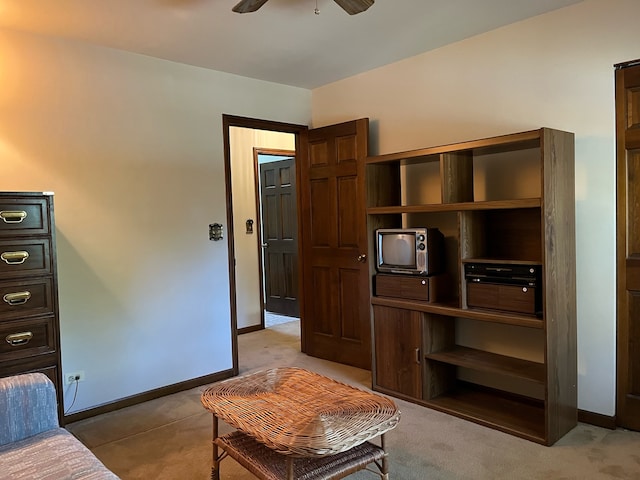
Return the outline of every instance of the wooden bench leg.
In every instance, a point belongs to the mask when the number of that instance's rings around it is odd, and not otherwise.
[[[286,461],[287,463],[287,480],[294,480],[294,459],[290,456],[289,455]]]
[[[211,480],[219,480],[219,466],[218,447],[215,441],[218,436],[218,419],[216,415],[212,415],[213,419],[212,438],[212,459]]]
[[[382,463],[381,476],[382,480],[387,480],[389,479],[388,470],[388,464],[386,448],[385,440],[385,436],[384,432],[381,436],[381,447],[384,452],[384,456],[382,459]]]

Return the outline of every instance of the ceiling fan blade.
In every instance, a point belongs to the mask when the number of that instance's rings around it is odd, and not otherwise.
[[[240,13],[248,13],[257,11],[261,7],[269,0],[242,0],[232,8],[233,12]]]
[[[345,10],[348,14],[353,15],[363,12],[369,8],[370,6],[374,4],[374,0],[334,0],[339,6]]]

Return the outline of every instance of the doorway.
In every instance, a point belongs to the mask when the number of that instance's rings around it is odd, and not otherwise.
[[[234,126],[263,131],[293,133],[295,139],[298,218],[298,259],[300,318],[300,350],[309,355],[366,369],[371,366],[371,327],[370,323],[368,246],[366,230],[364,165],[368,149],[368,134],[369,120],[365,118],[312,129],[305,126],[223,115],[228,232],[230,300],[233,367],[234,373],[238,373],[238,358],[239,308],[246,308],[246,304],[238,300],[250,285],[239,282],[236,273],[239,269],[235,241],[246,226],[244,218],[235,219],[235,195],[243,193],[232,188],[230,132]],[[257,281],[259,275],[255,275],[250,281]]]
[[[259,204],[256,197],[259,172],[256,154],[263,150],[281,151],[295,158],[300,144],[300,134],[307,131],[307,126],[282,123],[227,115],[223,115],[223,130],[227,211],[227,241],[229,260],[230,308],[231,315],[233,371],[238,374],[238,360],[237,335],[263,329],[265,325],[263,305],[265,301],[262,284],[262,223]],[[281,136],[288,137],[290,143],[285,143],[278,147],[274,144],[263,139]],[[235,162],[243,164],[243,169],[233,169],[238,166]],[[296,225],[295,247],[297,251],[297,227]]]
[[[295,151],[259,148],[254,148],[254,162],[256,174],[256,209],[260,222],[258,226],[258,244],[259,248],[262,307],[264,314],[264,326],[267,327],[300,317],[298,290],[298,260],[297,205]]]

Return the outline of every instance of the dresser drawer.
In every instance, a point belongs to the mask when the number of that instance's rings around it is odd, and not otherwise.
[[[31,240],[0,240],[0,278],[5,279],[17,277],[22,277],[30,275],[37,276],[48,275],[51,271],[50,239],[46,238],[42,238]]]
[[[27,373],[40,372],[48,376],[50,380],[55,384],[56,390],[60,390],[58,379],[58,365],[56,357],[54,353],[50,354],[46,354],[33,357],[29,357],[5,363],[0,370],[0,377],[5,377]]]
[[[54,326],[54,316],[35,318],[27,320],[23,320],[0,322],[0,361],[6,361],[19,358],[23,358],[55,352],[57,348]]]
[[[540,291],[532,286],[524,286],[482,283],[467,282],[467,303],[469,307],[483,308],[527,314],[535,314],[540,311]]]
[[[400,274],[377,274],[374,278],[374,287],[376,296],[397,298],[411,300],[417,300],[427,302],[434,302],[442,300],[441,296],[442,287],[446,279],[446,275],[422,276],[412,276]]]
[[[23,235],[47,235],[50,233],[49,224],[48,202],[46,197],[36,197],[32,198],[24,197],[4,197],[0,199],[0,237]]]
[[[0,320],[9,319],[15,319],[30,316],[41,315],[53,313],[54,310],[52,290],[52,278],[40,278],[25,280],[0,282]]]

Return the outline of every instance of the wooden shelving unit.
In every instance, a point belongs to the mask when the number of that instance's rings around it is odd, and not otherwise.
[[[377,228],[438,227],[445,236],[446,289],[432,302],[379,296],[371,296],[374,339],[373,389],[390,394],[546,445],[553,444],[577,424],[577,394],[575,257],[574,134],[542,127],[537,130],[455,144],[376,156],[367,158],[368,217],[370,258],[374,256],[374,233]],[[542,314],[513,313],[499,308],[472,308],[467,305],[467,287],[464,270],[468,263],[498,263],[508,265],[537,265],[541,270]]]

